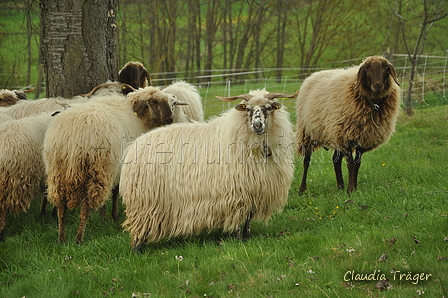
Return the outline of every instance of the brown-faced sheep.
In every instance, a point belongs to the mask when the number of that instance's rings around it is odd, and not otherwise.
[[[6,89],[1,89],[0,92],[0,107],[5,107],[9,106],[14,105],[20,101],[21,100],[27,100],[26,96],[24,92],[20,90],[15,90],[11,91]]]
[[[16,119],[8,121],[0,125],[0,229],[0,240],[4,240],[4,231],[8,214],[20,211],[26,211],[29,207],[32,200],[37,194],[42,193],[44,186],[44,175],[45,171],[42,156],[42,147],[45,133],[48,125],[54,118],[49,114],[40,114],[16,120]]]
[[[358,66],[345,69],[326,70],[315,73],[305,80],[301,88],[296,103],[297,129],[296,134],[298,152],[304,155],[304,170],[299,193],[303,193],[306,189],[306,179],[312,153],[321,147],[334,149],[333,161],[337,184],[340,189],[344,188],[341,166],[342,158],[346,157],[348,170],[348,182],[347,193],[351,192],[357,188],[357,178],[362,154],[379,147],[390,138],[394,131],[400,105],[400,89],[394,67],[387,59],[379,56],[374,56],[366,59]]]
[[[133,250],[140,251],[143,242],[154,242],[175,237],[185,237],[219,229],[229,233],[238,232],[243,224],[242,235],[244,239],[250,237],[250,220],[267,221],[273,212],[281,210],[286,203],[294,172],[293,157],[293,131],[288,112],[274,99],[285,97],[296,97],[277,93],[270,93],[265,90],[255,90],[247,94],[221,99],[227,101],[242,99],[242,102],[226,113],[205,123],[196,122],[175,124],[151,131],[138,138],[126,148],[121,175],[120,190],[126,209],[126,219],[122,226],[131,233]]]
[[[158,88],[152,87],[147,87],[131,93],[126,98],[119,96],[106,96],[96,97],[87,103],[70,108],[63,112],[51,123],[46,134],[44,142],[44,159],[47,176],[47,193],[49,201],[58,208],[59,238],[61,242],[66,242],[65,228],[66,207],[72,209],[81,204],[80,222],[76,238],[77,244],[83,241],[86,222],[92,210],[102,206],[105,202],[115,185],[118,185],[121,166],[120,160],[125,147],[134,138],[153,128],[172,123],[172,114],[169,104],[171,95],[163,92]]]
[[[144,67],[142,63],[134,61],[128,61],[119,72],[119,81],[131,85],[134,89],[143,88],[148,86],[152,86],[152,83],[149,71]]]

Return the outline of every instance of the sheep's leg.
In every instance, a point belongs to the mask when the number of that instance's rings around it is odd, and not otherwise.
[[[303,194],[303,192],[307,189],[306,182],[307,175],[310,162],[312,153],[312,149],[311,146],[308,145],[303,152],[304,152],[303,171],[302,181],[299,190],[299,195]]]
[[[137,254],[141,254],[143,250],[143,243],[139,242],[138,243],[136,239],[134,239],[132,244],[133,250],[133,252]]]
[[[355,162],[352,155],[351,150],[347,152],[344,152],[345,157],[346,157],[348,172],[348,182],[347,193],[349,194],[356,188],[355,185],[354,179],[355,169]]]
[[[59,240],[61,243],[65,243],[66,242],[65,229],[65,223],[66,213],[67,207],[66,202],[61,202],[57,207],[58,216],[59,236]]]
[[[359,169],[361,165],[362,155],[366,150],[365,149],[360,147],[356,147],[356,154],[354,162],[353,171],[353,181],[354,191],[357,187],[357,181]]]
[[[112,217],[114,221],[118,221],[119,220],[118,207],[119,188],[119,187],[119,185],[118,185],[112,189]]]
[[[4,235],[6,224],[8,214],[8,210],[6,208],[1,210],[0,211],[0,242],[4,242],[5,240],[5,235]]]
[[[343,156],[341,151],[337,150],[335,150],[332,159],[333,163],[335,172],[338,189],[344,189],[344,181],[342,172],[342,168],[341,168]]]
[[[83,241],[84,234],[88,218],[89,218],[91,210],[89,205],[86,201],[82,202],[82,203],[80,215],[80,221],[76,238],[76,242],[77,244],[81,244]]]
[[[46,194],[42,195],[42,198],[40,210],[40,216],[45,216],[46,212],[46,208],[48,201],[46,195],[44,195]]]
[[[251,234],[250,230],[251,222],[253,216],[253,212],[250,212],[248,217],[243,227],[242,236],[242,240],[245,241],[251,238]]]
[[[100,207],[99,211],[100,213],[100,217],[104,220],[106,216],[106,204],[104,204],[104,205]]]

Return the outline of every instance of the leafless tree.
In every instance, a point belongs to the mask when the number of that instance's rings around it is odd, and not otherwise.
[[[428,34],[434,23],[442,19],[448,15],[448,5],[446,0],[422,0],[417,3],[406,3],[408,15],[408,17],[403,16],[403,5],[402,0],[394,2],[391,6],[393,12],[399,21],[401,28],[402,36],[407,53],[411,63],[408,88],[405,99],[405,113],[410,116],[413,114],[412,107],[412,89],[414,81],[415,71],[419,58],[422,53],[426,40]],[[415,42],[413,49],[410,43],[409,36],[406,31],[407,26],[413,26],[413,23],[420,27],[419,33]]]

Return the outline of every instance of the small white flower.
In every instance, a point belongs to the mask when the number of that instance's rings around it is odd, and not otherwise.
[[[316,273],[314,271],[310,269],[310,270],[307,271],[307,273],[312,274]]]
[[[175,259],[178,261],[183,261],[183,256],[177,256],[176,254]]]

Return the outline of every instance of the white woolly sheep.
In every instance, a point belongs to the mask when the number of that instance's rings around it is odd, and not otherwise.
[[[92,209],[96,209],[104,204],[114,187],[118,184],[121,166],[120,160],[125,147],[130,140],[139,136],[145,132],[156,127],[172,123],[172,113],[168,102],[171,95],[165,93],[154,87],[148,87],[129,94],[127,99],[121,96],[106,96],[96,97],[87,103],[67,109],[51,123],[46,134],[44,142],[44,159],[47,176],[47,192],[48,200],[58,208],[59,238],[61,242],[66,242],[65,228],[66,207],[73,209],[81,203],[80,222],[76,238],[77,244],[83,241],[86,222]]]
[[[11,116],[1,113],[0,113],[0,124],[2,124],[10,120],[14,120],[13,119]]]
[[[23,100],[27,100],[26,96],[24,92],[20,90],[15,90],[11,91],[6,89],[1,89],[0,92],[0,107],[5,107],[9,106],[14,105],[20,101]]]
[[[128,61],[124,66],[119,72],[119,81],[131,85],[134,89],[143,88],[148,86],[152,86],[152,83],[149,71],[144,67],[142,63],[134,61]]]
[[[394,131],[400,104],[400,90],[395,70],[391,63],[385,58],[378,56],[374,56],[366,59],[358,66],[345,69],[327,70],[314,73],[304,81],[296,102],[297,129],[296,136],[298,144],[298,152],[304,155],[304,171],[301,185],[299,189],[300,194],[306,190],[306,178],[312,152],[321,147],[334,149],[333,161],[336,178],[339,189],[344,188],[341,166],[342,158],[346,157],[348,170],[348,182],[347,193],[351,192],[357,188],[357,178],[362,154],[380,146],[389,139]]]
[[[163,89],[164,92],[172,94],[180,101],[189,104],[184,107],[180,107],[176,105],[176,101],[172,103],[173,119],[173,123],[192,122],[196,121],[200,122],[204,122],[204,115],[201,98],[199,92],[195,86],[184,81],[176,81],[164,88]]]
[[[270,93],[265,90],[256,90],[246,94],[228,98],[218,97],[225,102],[243,98],[242,102],[226,113],[205,123],[180,123],[151,131],[141,136],[127,147],[123,163],[120,184],[120,190],[126,209],[126,219],[122,226],[130,233],[134,250],[140,252],[143,242],[154,242],[175,237],[184,237],[218,229],[222,229],[224,233],[238,232],[241,225],[245,224],[242,230],[243,239],[250,238],[250,220],[267,221],[272,213],[281,209],[286,203],[294,172],[292,143],[293,131],[288,112],[274,99],[286,97],[291,98],[296,96],[277,93]]]
[[[89,93],[84,96],[77,96],[71,99],[60,98],[46,98],[35,100],[20,101],[19,104],[4,108],[0,110],[1,113],[6,114],[16,119],[27,117],[31,115],[43,113],[60,111],[62,106],[66,106],[74,104],[78,104],[87,102],[91,96],[101,96],[109,94],[126,94],[134,90],[130,85],[109,81],[96,87]]]
[[[29,207],[32,200],[37,194],[42,193],[44,186],[44,166],[42,156],[42,148],[45,132],[49,123],[54,119],[50,114],[40,114],[16,120],[11,120],[0,125],[0,233],[0,240],[4,239],[4,231],[8,214],[20,211],[26,211]]]

